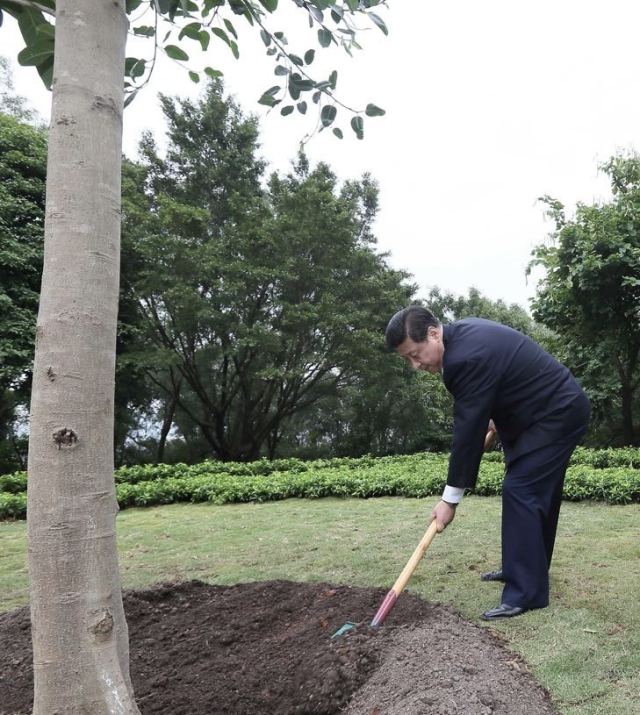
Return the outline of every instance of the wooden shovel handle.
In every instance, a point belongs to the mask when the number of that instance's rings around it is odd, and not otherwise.
[[[427,549],[431,543],[437,532],[437,523],[435,518],[431,523],[427,531],[418,545],[401,573],[393,586],[393,590],[398,597],[401,594],[410,578]]]
[[[398,597],[401,594],[427,549],[431,543],[437,532],[437,524],[435,518],[431,523],[428,529],[401,573],[397,579],[392,589]],[[497,434],[496,430],[492,428],[488,430],[485,440],[484,447],[485,451],[489,448],[495,439]]]
[[[371,624],[374,627],[382,624],[393,607],[425,553],[437,533],[437,522],[434,518],[430,524],[428,529],[390,591],[387,594],[373,620]],[[486,436],[484,447],[485,451],[491,446],[497,434],[494,428],[490,428]]]

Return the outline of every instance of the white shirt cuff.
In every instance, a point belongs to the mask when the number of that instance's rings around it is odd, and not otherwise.
[[[461,500],[464,494],[465,489],[446,485],[443,492],[442,500],[453,503],[458,504]]]

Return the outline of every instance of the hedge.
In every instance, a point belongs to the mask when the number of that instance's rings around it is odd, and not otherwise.
[[[116,495],[120,508],[148,506],[178,502],[208,502],[219,504],[234,502],[257,502],[295,497],[301,498],[342,497],[367,498],[379,496],[398,496],[414,498],[425,498],[440,494],[445,482],[448,459],[446,454],[425,453],[411,456],[342,458],[305,462],[297,459],[261,460],[250,463],[226,463],[207,461],[197,465],[150,465],[121,468],[115,472]],[[640,502],[640,449],[589,450],[578,448],[570,464],[564,486],[563,499],[574,501],[591,499],[616,504]],[[16,519],[26,517],[26,473],[17,473],[0,477],[0,518]],[[499,495],[501,491],[504,469],[503,457],[498,451],[485,455],[481,463],[478,481],[473,493],[484,496]]]

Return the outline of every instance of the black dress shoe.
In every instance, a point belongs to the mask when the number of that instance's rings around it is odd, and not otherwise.
[[[509,618],[517,616],[527,612],[528,608],[513,606],[503,603],[489,610],[488,610],[481,615],[481,619],[486,621]]]
[[[496,581],[503,582],[505,581],[502,569],[498,569],[498,570],[486,572],[482,573],[480,577],[482,581]]]

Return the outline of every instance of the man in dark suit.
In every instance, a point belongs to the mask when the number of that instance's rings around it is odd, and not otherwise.
[[[506,470],[502,493],[502,569],[481,575],[483,580],[501,581],[505,583],[500,605],[481,614],[484,620],[509,618],[549,604],[549,569],[553,552],[565,474],[571,455],[587,428],[590,414],[589,400],[569,370],[528,337],[504,325],[483,319],[469,318],[443,325],[429,310],[413,305],[395,314],[387,326],[386,343],[413,367],[434,374],[442,371],[445,386],[454,397],[454,415],[453,441],[446,486],[441,500],[431,512],[441,533],[454,518],[455,510],[466,489],[475,487],[488,426],[493,421],[503,446]]]

